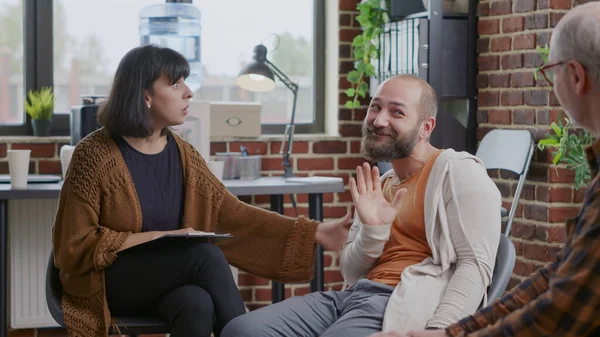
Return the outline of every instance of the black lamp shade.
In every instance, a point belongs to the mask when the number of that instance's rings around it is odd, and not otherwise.
[[[254,52],[253,61],[242,68],[236,80],[236,84],[243,89],[251,91],[264,92],[272,90],[275,86],[274,81],[275,77],[267,62],[267,48],[261,44],[254,47]]]
[[[272,90],[275,86],[274,78],[274,74],[266,63],[258,61],[253,61],[244,67],[240,72],[236,80],[236,84],[243,89],[251,91],[264,92]]]

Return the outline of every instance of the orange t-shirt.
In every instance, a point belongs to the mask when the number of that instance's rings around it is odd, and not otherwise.
[[[399,188],[406,188],[407,192],[403,197],[397,217],[392,224],[390,238],[384,247],[383,252],[376,264],[367,275],[367,279],[395,287],[400,281],[402,271],[408,266],[419,263],[433,255],[427,241],[424,220],[424,201],[426,187],[432,167],[441,150],[430,157],[422,168],[399,184],[393,185],[391,177],[384,181],[382,189],[385,199],[392,201]]]

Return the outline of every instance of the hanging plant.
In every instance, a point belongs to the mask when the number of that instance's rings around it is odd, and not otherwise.
[[[379,36],[382,32],[382,26],[389,21],[388,13],[386,8],[382,6],[380,0],[366,0],[356,5],[359,12],[355,19],[359,22],[362,32],[353,39],[352,46],[354,62],[354,70],[350,71],[347,76],[347,80],[351,83],[351,88],[346,89],[346,94],[349,98],[345,105],[346,107],[351,109],[360,107],[360,98],[365,98],[369,91],[368,78],[376,76],[375,69],[370,60],[379,58]],[[389,1],[386,1],[387,6],[389,9]]]

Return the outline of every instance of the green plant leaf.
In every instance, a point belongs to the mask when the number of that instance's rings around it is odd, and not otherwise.
[[[347,101],[346,100],[345,106],[346,108],[353,109],[354,107],[353,101],[351,100]]]
[[[346,95],[349,97],[353,97],[355,94],[355,89],[353,88],[348,88],[346,91]]]
[[[356,83],[359,79],[360,77],[359,73],[355,70],[351,71],[350,71],[347,76],[348,81],[352,83]]]
[[[359,108],[360,106],[360,102],[357,100],[356,99],[353,103],[353,107],[355,108]]]

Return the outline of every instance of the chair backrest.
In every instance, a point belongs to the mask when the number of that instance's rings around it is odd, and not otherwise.
[[[487,169],[497,169],[508,170],[520,175],[524,173],[529,157],[532,153],[533,139],[530,132],[526,130],[495,129],[486,134],[482,140],[476,152],[476,156],[482,160],[485,164]]]
[[[59,325],[64,326],[64,322],[61,305],[62,289],[62,285],[60,281],[60,275],[59,270],[55,267],[54,262],[53,252],[51,250],[48,262],[46,276],[46,299],[47,305],[51,315],[54,319]]]
[[[496,258],[495,267],[493,273],[492,282],[488,289],[488,301],[484,306],[488,305],[494,300],[502,296],[509,282],[513,272],[516,258],[516,252],[513,244],[505,235],[501,234]]]
[[[487,169],[498,169],[511,171],[519,175],[519,179],[515,191],[508,217],[505,231],[505,235],[509,236],[517,209],[519,199],[525,182],[529,167],[535,148],[534,141],[529,131],[525,130],[519,130],[495,129],[486,134],[482,140],[476,152],[476,156],[482,160]]]

